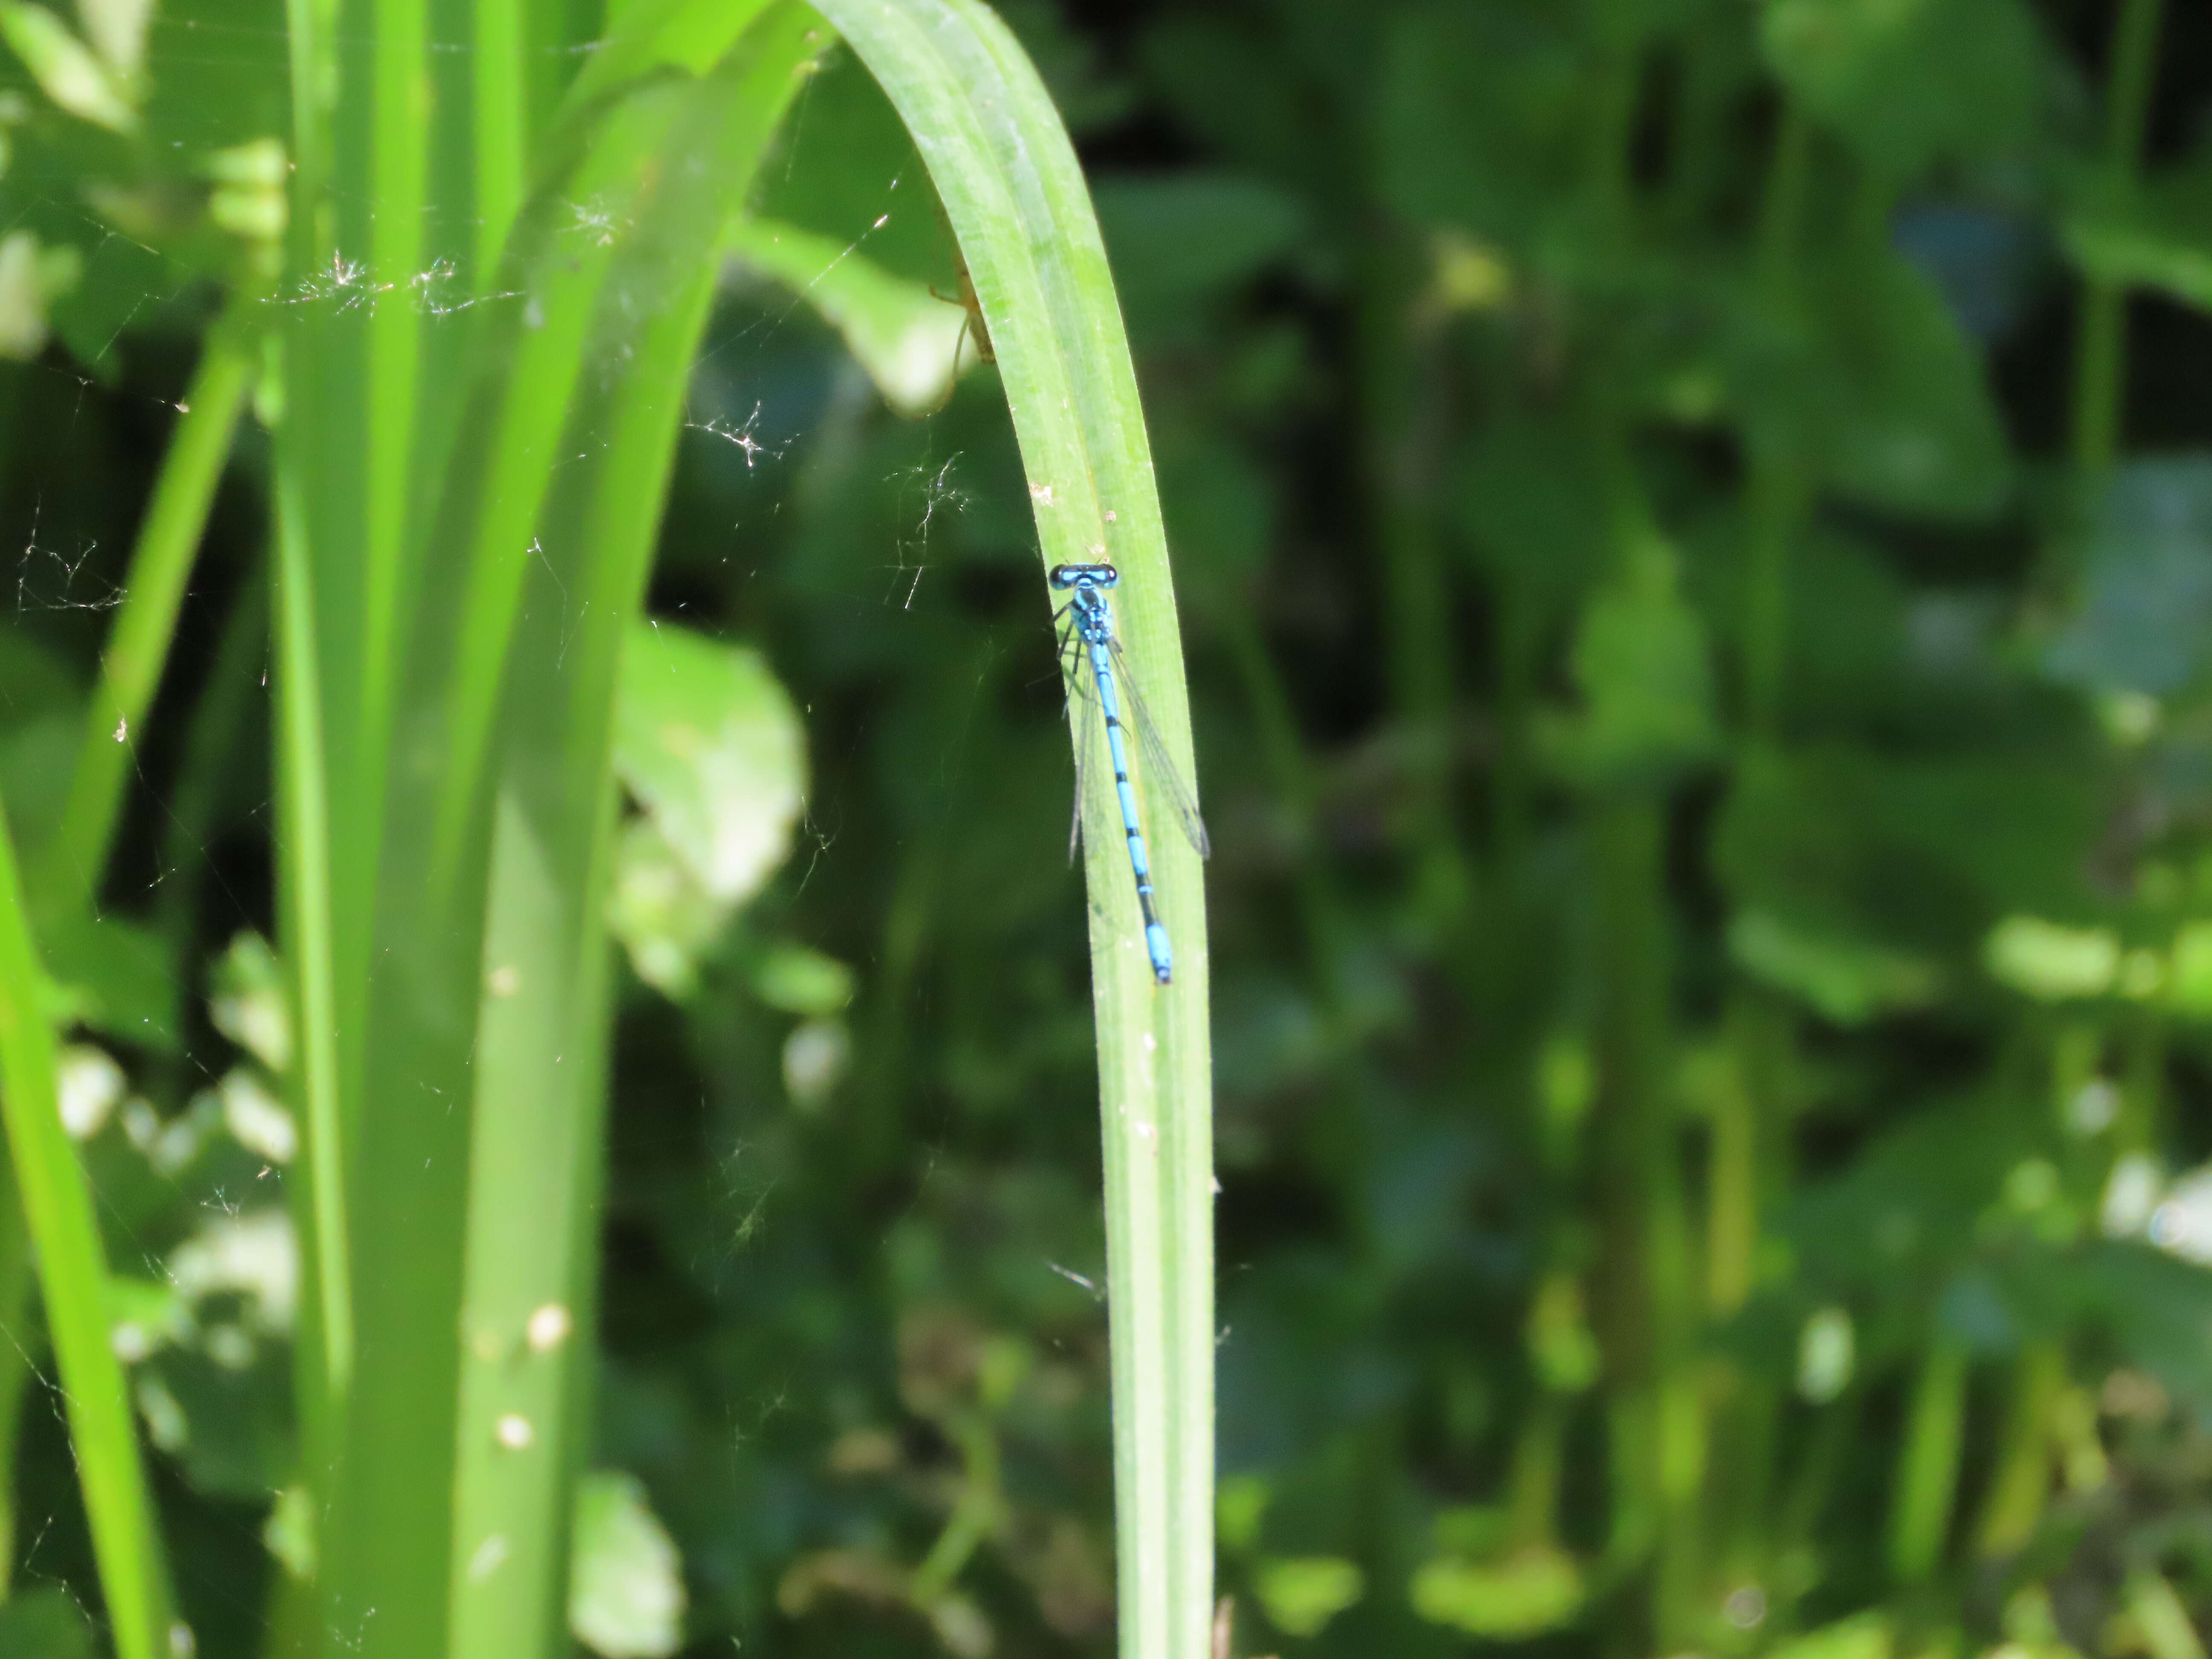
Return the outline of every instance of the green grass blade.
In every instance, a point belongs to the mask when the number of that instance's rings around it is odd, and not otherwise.
[[[382,731],[399,663],[409,529],[419,491],[416,397],[422,367],[423,320],[415,301],[414,280],[424,270],[431,118],[428,0],[374,0],[372,143],[368,184],[371,202],[369,279],[383,291],[370,296],[368,337],[366,489],[366,603],[362,613],[365,735]]]
[[[328,779],[324,760],[325,738],[309,547],[297,480],[280,467],[277,483],[276,586],[276,731],[282,935],[296,1035],[292,1091],[302,1134],[302,1155],[288,1183],[301,1254],[303,1295],[298,1358],[304,1463],[310,1471],[325,1468],[351,1371],[352,1330],[345,1178],[347,1145],[341,1111],[335,927]]]
[[[1124,573],[1115,607],[1133,669],[1179,766],[1190,771],[1188,709],[1167,555],[1134,374],[1095,216],[1070,142],[1036,74],[1005,26],[975,0],[815,0],[884,87],[929,166],[982,305],[1019,441],[1046,564],[1109,557]],[[1174,833],[1151,835],[1161,912],[1176,946],[1176,983],[1156,989],[1150,975],[1109,779],[1093,776],[1084,809],[1108,1206],[1121,1653],[1149,1659],[1197,1659],[1207,1651],[1212,1613],[1213,1403],[1212,1170],[1206,931],[1200,864]],[[1140,779],[1149,825],[1168,824],[1164,799]]]
[[[595,106],[665,69],[701,75],[714,67],[738,36],[773,3],[775,0],[633,0],[604,41],[599,43],[568,90],[564,105],[571,122]]]
[[[63,817],[38,863],[35,890],[41,915],[76,915],[94,901],[118,817],[137,731],[150,705],[167,659],[182,599],[218,482],[229,455],[233,433],[258,360],[258,337],[241,312],[234,311],[211,331],[162,462],[125,577],[124,603],[116,617],[91,702]]]
[[[33,1355],[19,1341],[0,1354],[0,1601],[9,1592],[6,1576],[13,1574],[18,1536],[16,1497],[16,1453],[20,1443],[24,1396],[34,1373]],[[28,1307],[34,1273],[30,1240],[15,1188],[12,1159],[7,1156],[4,1137],[0,1137],[0,1307],[12,1321],[7,1328],[21,1331],[28,1322],[21,1316]]]
[[[166,1572],[123,1368],[112,1344],[107,1312],[107,1279],[88,1181],[59,1117],[54,1037],[42,1002],[46,979],[28,922],[12,838],[0,830],[0,1105],[59,1370],[69,1429],[118,1659],[168,1659],[182,1636],[173,1627]]]
[[[524,21],[520,0],[476,0],[471,9],[475,52],[473,69],[476,248],[473,264],[476,291],[482,294],[493,289],[507,237],[526,191],[528,132],[524,63]]]

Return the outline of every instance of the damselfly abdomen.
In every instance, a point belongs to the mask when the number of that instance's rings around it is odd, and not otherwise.
[[[1152,967],[1158,984],[1172,981],[1172,955],[1167,931],[1157,915],[1152,872],[1132,777],[1121,707],[1124,691],[1147,776],[1201,859],[1210,855],[1210,846],[1191,791],[1172,762],[1132,677],[1115,630],[1107,591],[1119,585],[1119,573],[1112,564],[1103,562],[1055,566],[1048,578],[1053,587],[1071,595],[1061,611],[1060,653],[1071,720],[1078,722],[1075,750],[1078,758],[1075,820],[1071,830],[1071,857],[1080,835],[1083,788],[1091,734],[1103,724]],[[1091,720],[1088,706],[1095,700],[1101,720]],[[1085,689],[1084,667],[1095,690]]]

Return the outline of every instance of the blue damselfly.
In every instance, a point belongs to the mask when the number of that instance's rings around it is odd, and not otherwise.
[[[1143,756],[1146,775],[1201,859],[1210,856],[1210,845],[1193,794],[1171,759],[1132,677],[1115,632],[1106,591],[1118,585],[1120,574],[1111,563],[1058,565],[1049,574],[1050,585],[1071,596],[1059,612],[1060,655],[1071,720],[1076,722],[1077,789],[1069,850],[1072,859],[1081,834],[1083,791],[1094,733],[1103,725],[1151,963],[1158,984],[1170,983],[1173,961],[1167,932],[1156,914],[1152,872],[1132,781],[1121,704],[1123,692]],[[1094,722],[1086,712],[1094,701],[1101,718]],[[1091,685],[1085,684],[1085,658]]]

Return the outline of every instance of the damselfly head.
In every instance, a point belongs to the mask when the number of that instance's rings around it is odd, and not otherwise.
[[[1054,568],[1048,577],[1051,586],[1056,589],[1084,589],[1093,590],[1116,586],[1119,580],[1118,571],[1111,563],[1064,564]]]

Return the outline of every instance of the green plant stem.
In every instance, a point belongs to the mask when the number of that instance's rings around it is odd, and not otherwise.
[[[1454,830],[1451,812],[1453,665],[1450,595],[1433,504],[1434,447],[1441,391],[1436,365],[1443,357],[1415,303],[1424,270],[1421,251],[1407,234],[1386,229],[1375,233],[1358,319],[1360,401],[1369,507],[1383,578],[1386,641],[1383,653],[1392,706],[1408,747],[1408,800],[1406,828],[1414,856],[1417,899],[1425,927],[1445,923],[1466,898],[1467,872]]]
[[[1788,566],[1791,550],[1810,501],[1804,463],[1791,434],[1754,429],[1748,434],[1742,635],[1743,715],[1747,733],[1757,743],[1771,744],[1780,737],[1789,634]],[[1755,276],[1759,303],[1781,316],[1796,305],[1800,246],[1809,178],[1812,143],[1811,125],[1795,100],[1785,100],[1775,134],[1758,231]]]
[[[43,999],[47,983],[29,925],[12,838],[0,829],[0,1109],[61,1379],[61,1391],[109,1620],[119,1659],[167,1659],[177,1642],[163,1554],[133,1421],[128,1382],[113,1347],[109,1326],[107,1277],[88,1180],[58,1114],[55,1043]]]
[[[2167,1056],[2167,1012],[2152,1005],[2136,1011],[2122,1027],[2121,1111],[2114,1133],[2113,1150],[2117,1154],[2148,1153],[2159,1145],[2164,1119]]]
[[[1888,1535],[1889,1565],[1894,1580],[1903,1588],[1914,1588],[1928,1581],[1941,1559],[1955,1509],[1966,1400],[1967,1353],[1957,1338],[1939,1331],[1932,1336],[1914,1383],[1897,1468]]]
[[[2014,1367],[2012,1398],[2002,1436],[1997,1468],[1986,1497],[1977,1530],[1977,1548],[1985,1559],[2002,1559],[2015,1554],[2027,1543],[2041,1517],[2050,1490],[2056,1412],[2067,1380],[2063,1348],[2055,1341],[2039,1340],[2026,1345]]]
[[[1820,1408],[1803,1453],[1778,1507],[1776,1554],[1806,1547],[1814,1535],[1859,1426],[1863,1407],[1863,1390],[1855,1384]]]
[[[2071,457],[2083,503],[2109,471],[2117,454],[2125,378],[2127,292],[2117,283],[2092,279],[2084,283],[2076,325]],[[2124,0],[2113,33],[2106,92],[2107,114],[2102,185],[2116,200],[2133,191],[2147,124],[2164,0]]]
[[[1505,878],[1499,884],[1502,890],[1513,890],[1525,864],[1533,831],[1535,793],[1531,738],[1545,622],[1545,608],[1529,581],[1510,577],[1497,583],[1498,677],[1497,710],[1498,737],[1496,761],[1492,772],[1491,841],[1492,858]]]
[[[1598,1091],[1592,1137],[1603,1253],[1595,1291],[1613,1434],[1613,1516],[1608,1552],[1622,1569],[1654,1553],[1650,1636],[1666,1651],[1689,1644],[1694,1626],[1696,1589],[1705,1548],[1696,1507],[1706,1458],[1703,1371],[1693,1352],[1698,1296],[1671,1086],[1663,787],[1622,786],[1591,804],[1601,949],[1597,1027]],[[1584,186],[1600,240],[1625,257],[1633,238],[1631,167],[1639,61],[1635,40],[1611,40],[1594,71]],[[1648,560],[1673,556],[1658,535],[1632,454],[1627,415],[1601,365],[1586,392],[1591,441],[1604,493],[1614,580],[1632,580]]]
[[[1220,631],[1244,688],[1275,796],[1293,813],[1298,853],[1293,884],[1316,993],[1327,1004],[1340,1001],[1340,950],[1345,933],[1341,904],[1328,877],[1319,842],[1322,832],[1312,766],[1301,739],[1281,673],[1268,651],[1250,608],[1233,605],[1222,617]]]
[[[959,1497],[936,1542],[909,1578],[908,1592],[916,1607],[926,1613],[941,1601],[968,1561],[1000,1526],[1005,1513],[998,1435],[988,1418],[978,1413],[954,1425],[954,1439],[961,1453],[963,1477]]]
[[[1615,1423],[1613,1555],[1631,1559],[1663,1544],[1658,1613],[1663,1625],[1673,1626],[1687,1590],[1693,1546],[1685,1535],[1703,1465],[1702,1432],[1694,1407],[1698,1377],[1689,1351],[1690,1319],[1694,1303],[1684,1194],[1667,1086],[1667,988],[1661,803],[1640,794],[1596,802],[1593,830],[1605,956],[1601,966],[1596,1115],[1592,1127],[1604,1241],[1598,1319]]]
[[[1730,990],[1724,1028],[1730,1051],[1730,1079],[1715,1106],[1708,1151],[1706,1237],[1709,1317],[1733,1318],[1750,1295],[1769,1196],[1784,1189],[1790,1109],[1785,1090],[1796,1036],[1792,1016],[1771,994],[1739,979]],[[1807,467],[1792,431],[1755,424],[1743,434],[1747,465],[1740,645],[1742,762],[1753,765],[1777,751],[1783,739],[1790,633],[1790,566],[1813,496]],[[1714,1467],[1713,1523],[1727,1542],[1725,1567],[1731,1577],[1759,1577],[1767,1533],[1762,1512],[1773,1482],[1772,1457],[1779,1426],[1780,1394],[1773,1381],[1722,1359],[1712,1365],[1711,1433],[1730,1444],[1733,1455]],[[1754,252],[1756,301],[1783,325],[1795,305],[1812,155],[1812,126],[1794,99],[1784,98],[1772,143]]]
[[[233,432],[260,357],[248,300],[237,305],[211,329],[161,465],[125,579],[125,599],[113,626],[91,699],[64,814],[36,868],[38,907],[40,915],[77,916],[95,903],[140,732],[168,658],[179,610],[215,493],[230,452]]]
[[[1566,1435],[1573,1405],[1573,1397],[1556,1390],[1545,1389],[1532,1401],[1516,1442],[1508,1483],[1507,1506],[1510,1540],[1515,1547],[1557,1544],[1559,1487],[1564,1468]]]

